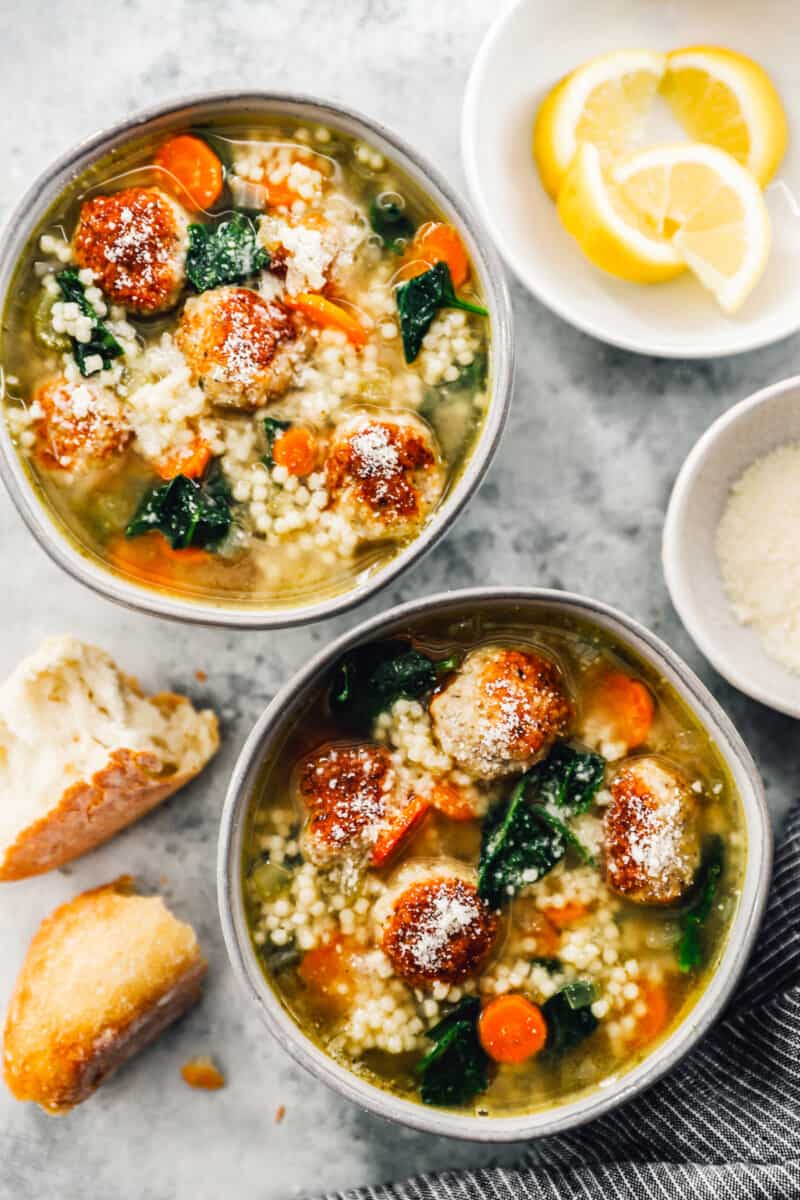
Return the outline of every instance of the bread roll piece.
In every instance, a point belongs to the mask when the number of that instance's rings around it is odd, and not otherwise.
[[[135,681],[123,675],[106,652],[68,636],[48,639],[35,654],[23,661],[0,689],[0,880],[14,880],[52,870],[95,847],[147,812],[197,775],[219,747],[217,719],[210,710],[196,711],[186,697],[166,692],[145,698]]]
[[[199,1000],[206,966],[192,927],[175,919],[158,896],[146,897],[133,894],[131,877],[124,877],[106,886],[82,893],[57,909],[42,923],[30,946],[9,1005],[3,1037],[4,1078],[16,1099],[34,1101],[51,1114],[61,1114],[86,1099],[120,1066]]]

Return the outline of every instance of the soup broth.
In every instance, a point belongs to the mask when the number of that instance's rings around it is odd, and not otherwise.
[[[455,483],[479,436],[488,401],[491,368],[489,326],[476,275],[460,237],[418,185],[380,151],[335,129],[276,118],[225,120],[204,127],[130,140],[75,178],[31,238],[9,292],[1,348],[7,421],[25,465],[61,526],[91,559],[146,586],[225,605],[281,607],[324,599],[361,583],[419,534]]]
[[[416,623],[406,634],[348,654],[288,731],[278,755],[266,763],[251,808],[243,860],[243,884],[253,945],[269,983],[300,1028],[338,1062],[370,1082],[411,1099],[485,1116],[511,1115],[563,1102],[632,1068],[687,1015],[715,968],[737,905],[744,852],[740,803],[722,757],[694,714],[665,680],[608,632],[552,612],[527,625],[513,614]]]

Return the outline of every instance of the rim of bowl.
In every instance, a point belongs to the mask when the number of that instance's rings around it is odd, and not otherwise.
[[[559,1133],[589,1121],[627,1101],[665,1074],[692,1048],[721,1013],[744,968],[764,910],[772,860],[772,829],[763,787],[753,759],[729,718],[695,674],[667,645],[638,622],[605,603],[581,595],[551,589],[488,587],[452,590],[398,605],[357,625],[314,656],[279,690],[250,733],[234,768],[221,815],[217,865],[218,904],[226,948],[237,979],[256,1005],[268,1030],[300,1066],[350,1100],[377,1115],[424,1132],[487,1143],[507,1142]],[[483,1118],[427,1107],[382,1090],[334,1061],[300,1029],[278,998],[258,965],[245,919],[241,881],[241,850],[254,782],[274,735],[283,736],[285,712],[293,717],[309,689],[343,652],[359,641],[412,619],[452,608],[464,610],[485,603],[560,610],[589,618],[627,640],[665,675],[701,716],[735,779],[741,800],[747,834],[747,853],[739,903],[721,958],[698,1000],[674,1032],[641,1063],[615,1080],[556,1108],[512,1117]]]
[[[673,342],[662,342],[657,339],[630,337],[578,315],[532,272],[525,269],[507,239],[502,224],[498,222],[485,198],[478,167],[474,133],[477,115],[482,102],[480,83],[484,69],[504,29],[531,0],[515,0],[509,8],[496,17],[483,38],[469,73],[463,99],[461,122],[461,155],[470,196],[479,218],[494,241],[505,263],[525,289],[560,318],[575,328],[605,344],[641,355],[675,359],[701,359],[733,356],[771,345],[796,333],[800,324],[800,308],[794,316],[788,315],[783,324],[765,334],[748,336],[744,330],[739,342],[734,347],[709,345],[693,348],[680,347]]]
[[[684,573],[678,566],[681,547],[686,542],[687,526],[685,515],[694,485],[703,469],[712,446],[719,436],[750,412],[793,390],[800,392],[800,375],[795,375],[761,389],[742,400],[722,414],[701,436],[689,452],[676,478],[668,504],[662,535],[662,563],[665,580],[672,603],[682,622],[698,648],[720,674],[741,692],[773,709],[795,718],[800,718],[800,695],[794,705],[784,699],[776,699],[766,690],[752,683],[731,658],[725,656],[723,647],[707,630],[702,611],[692,602]]]
[[[464,236],[480,277],[490,315],[492,366],[491,393],[482,430],[460,477],[420,534],[373,575],[345,591],[317,602],[287,607],[230,607],[155,591],[129,581],[92,561],[63,530],[40,490],[27,473],[14,446],[4,416],[0,420],[0,474],[15,507],[40,546],[59,567],[97,593],[128,608],[192,624],[253,629],[289,628],[345,612],[385,587],[432,548],[447,533],[483,481],[498,448],[510,408],[514,369],[513,315],[505,272],[487,232],[434,166],[393,131],[355,109],[303,93],[223,90],[191,95],[151,106],[80,141],[44,169],[24,194],[7,221],[0,237],[0,312],[4,308],[19,256],[38,222],[71,178],[101,154],[128,137],[184,116],[195,121],[210,111],[273,110],[339,128],[344,132],[371,140],[421,187],[456,225]]]

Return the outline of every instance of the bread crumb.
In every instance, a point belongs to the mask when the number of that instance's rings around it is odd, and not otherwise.
[[[207,681],[208,677],[206,672],[201,669],[195,670],[195,677],[197,681],[203,683]]]
[[[225,1086],[226,1080],[209,1056],[197,1056],[187,1061],[181,1068],[181,1074],[185,1082],[192,1088],[211,1091],[220,1089]]]
[[[275,1115],[275,1123],[278,1124],[282,1122],[286,1112],[285,1106],[281,1104],[277,1109]]]

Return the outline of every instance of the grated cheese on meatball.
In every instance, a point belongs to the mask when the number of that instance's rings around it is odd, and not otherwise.
[[[653,756],[644,756],[629,762],[619,770],[610,784],[612,800],[606,809],[605,820],[606,875],[610,888],[631,900],[649,903],[670,903],[678,899],[691,884],[700,861],[699,839],[696,824],[696,796],[685,777],[675,768]]]
[[[379,418],[367,413],[360,413],[341,422],[332,440],[326,466],[328,491],[332,505],[349,518],[358,530],[362,540],[376,540],[391,536],[397,538],[412,535],[438,500],[444,485],[444,471],[430,430],[416,417],[387,413]]]
[[[297,332],[290,313],[278,301],[268,301],[255,291],[243,287],[225,286],[210,290],[187,301],[176,333],[176,342],[186,359],[195,382],[200,385],[211,402],[246,408],[256,408],[284,392],[291,382],[295,366]]]
[[[154,313],[170,308],[176,303],[185,279],[185,266],[188,243],[188,219],[182,207],[158,188],[134,187],[109,195],[96,196],[83,204],[73,241],[74,256],[79,266],[93,270],[98,286],[113,302],[142,313]]]
[[[497,931],[498,917],[479,896],[474,885],[463,878],[446,875],[414,882],[396,898],[382,937],[382,948],[397,974],[411,986],[425,988],[435,983],[456,983],[478,972],[489,954]]]
[[[46,468],[81,474],[101,465],[123,451],[133,436],[125,420],[122,405],[114,394],[97,384],[86,382],[75,384],[61,376],[43,383],[37,390],[31,408],[32,428],[35,436],[35,454],[40,464]]]
[[[554,661],[537,652],[491,645],[472,652],[446,687],[432,699],[429,708],[435,734],[443,750],[463,769],[483,780],[527,770],[569,726],[573,712],[561,671]]]

